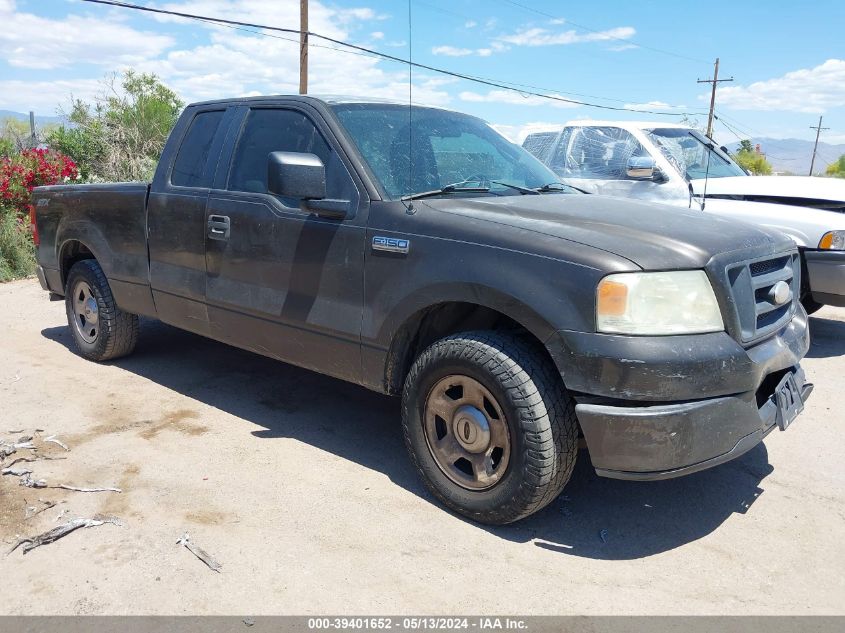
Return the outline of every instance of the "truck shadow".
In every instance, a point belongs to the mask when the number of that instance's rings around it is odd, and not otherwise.
[[[845,321],[816,317],[809,317],[809,322],[811,338],[811,345],[806,357],[813,358],[826,358],[845,355]]]
[[[434,505],[433,512],[444,511],[419,481],[405,452],[399,421],[399,399],[376,394],[363,388],[244,351],[152,321],[143,320],[138,348],[132,356],[115,361],[113,365],[264,428],[251,433],[262,439],[293,438],[388,476],[391,481]],[[561,497],[543,511],[516,524],[500,527],[477,527],[504,539],[532,544],[550,551],[594,559],[619,560],[642,558],[677,548],[708,535],[735,513],[743,514],[763,491],[760,482],[772,471],[765,447],[761,444],[745,455],[725,465],[680,479],[648,483],[626,482],[596,477],[586,453],[582,451],[572,479]],[[70,333],[66,326],[43,329],[42,336],[72,350]],[[233,442],[243,431],[233,426]]]

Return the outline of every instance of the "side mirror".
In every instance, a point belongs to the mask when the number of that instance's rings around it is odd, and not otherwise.
[[[655,177],[656,167],[655,162],[653,158],[649,156],[632,157],[627,160],[626,173],[629,178],[639,180],[651,180]]]
[[[268,175],[267,180],[269,192],[276,195],[305,200],[318,200],[326,198],[326,181],[325,166],[319,157],[311,153],[273,152],[268,155]]]

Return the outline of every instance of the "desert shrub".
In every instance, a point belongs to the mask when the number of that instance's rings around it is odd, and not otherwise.
[[[164,85],[155,75],[127,71],[121,77],[114,75],[105,82],[105,92],[91,104],[78,99],[73,101],[71,111],[65,115],[68,124],[52,131],[47,138],[47,144],[71,157],[78,164],[82,178],[87,181],[106,182],[133,180],[151,180],[168,135],[175,124],[183,105],[175,93]]]
[[[32,274],[35,266],[35,259],[32,238],[29,228],[28,220],[23,220],[10,213],[0,213],[0,282],[5,282]]]

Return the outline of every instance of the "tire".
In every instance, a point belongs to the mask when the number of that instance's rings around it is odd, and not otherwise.
[[[100,362],[115,359],[130,354],[134,349],[138,338],[139,324],[138,316],[120,310],[116,305],[107,280],[99,264],[92,258],[75,263],[69,272],[65,289],[65,302],[68,324],[78,353],[86,359]]]
[[[805,310],[808,315],[810,315],[820,310],[824,305],[813,300],[810,294],[808,293],[801,298],[801,303]]]
[[[577,454],[578,427],[572,398],[568,395],[553,364],[518,338],[494,332],[481,331],[449,336],[432,344],[416,359],[405,381],[402,397],[402,420],[405,442],[412,461],[429,490],[448,508],[477,522],[498,525],[514,522],[542,509],[559,495],[571,476]]]

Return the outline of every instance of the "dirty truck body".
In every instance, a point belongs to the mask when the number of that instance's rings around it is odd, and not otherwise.
[[[798,252],[788,237],[743,224],[658,205],[581,194],[559,184],[547,168],[474,117],[438,109],[364,101],[326,101],[308,97],[266,97],[189,105],[173,130],[152,183],[43,187],[34,191],[40,284],[56,298],[64,295],[70,327],[81,355],[103,361],[130,353],[137,337],[138,315],[153,317],[180,328],[381,392],[402,395],[402,425],[412,460],[431,491],[451,509],[482,522],[506,524],[538,510],[556,498],[571,474],[581,434],[598,474],[623,479],[660,479],[700,470],[736,457],[794,419],[812,389],[798,364],[809,346],[806,314],[797,300],[801,273]]]

